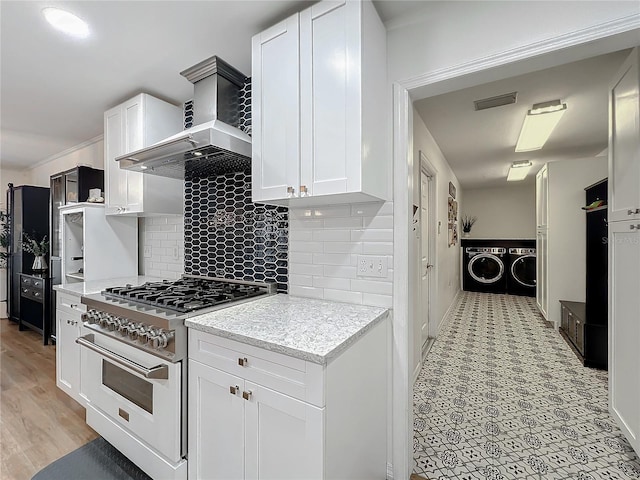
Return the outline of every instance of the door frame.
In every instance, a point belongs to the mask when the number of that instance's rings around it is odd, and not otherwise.
[[[392,141],[394,222],[394,254],[392,352],[392,424],[390,433],[392,445],[390,473],[395,480],[403,480],[409,477],[413,466],[412,434],[413,430],[412,381],[411,375],[412,325],[415,303],[411,289],[411,280],[416,278],[412,232],[414,189],[413,101],[436,95],[519,75],[635,46],[640,28],[640,16],[636,15],[613,21],[597,24],[589,28],[567,33],[460,64],[426,73],[402,80],[392,81]]]
[[[429,224],[428,228],[429,242],[429,257],[433,263],[433,267],[431,275],[430,287],[428,293],[428,315],[429,319],[428,330],[428,338],[435,338],[438,332],[438,328],[434,328],[433,321],[436,317],[438,298],[438,292],[437,231],[437,214],[438,210],[437,193],[437,178],[438,172],[436,168],[423,151],[419,151],[419,172],[427,175],[430,179],[431,184],[429,188],[428,197],[428,206]],[[418,260],[421,260],[422,251],[420,243],[419,250],[419,256]],[[421,353],[421,364],[423,358]],[[421,191],[419,198],[421,198]],[[421,314],[423,312],[421,307]]]

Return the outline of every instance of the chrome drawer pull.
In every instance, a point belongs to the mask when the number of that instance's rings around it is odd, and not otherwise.
[[[242,395],[244,400],[249,400],[252,394],[252,391],[248,390],[250,391],[243,391]]]
[[[248,360],[245,356],[244,358],[238,358],[238,365],[246,367],[248,366]]]
[[[94,338],[93,333],[80,337],[75,340],[76,343],[87,348],[94,351],[108,359],[123,366],[140,375],[146,378],[157,379],[168,379],[168,365],[160,365],[147,369],[149,368],[144,367],[93,342]]]

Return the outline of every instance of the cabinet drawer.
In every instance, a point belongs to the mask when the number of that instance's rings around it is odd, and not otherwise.
[[[21,285],[23,288],[26,287],[30,287],[35,290],[43,290],[44,286],[44,280],[39,278],[34,278],[25,276],[21,276]]]
[[[80,296],[75,296],[63,293],[58,291],[56,294],[56,308],[61,311],[72,315],[78,317],[83,313],[86,312],[86,305],[82,304]]]
[[[29,285],[30,286],[25,286],[24,283],[21,287],[21,296],[27,298],[34,300],[38,302],[43,303],[43,298],[44,296],[42,290]]]
[[[324,406],[324,379],[323,366],[306,361],[196,330],[189,329],[189,357],[204,364],[269,388],[320,407]]]

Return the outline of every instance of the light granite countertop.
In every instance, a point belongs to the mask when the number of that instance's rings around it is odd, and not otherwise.
[[[187,327],[323,365],[336,357],[374,326],[389,316],[389,312],[386,308],[356,305],[277,294],[190,318],[185,321]]]
[[[55,285],[54,290],[73,295],[85,295],[99,293],[107,287],[122,286],[129,284],[134,285],[140,285],[146,282],[155,281],[162,281],[161,278],[139,275],[141,276],[134,276],[113,278],[101,280],[97,280],[86,282],[70,283]]]

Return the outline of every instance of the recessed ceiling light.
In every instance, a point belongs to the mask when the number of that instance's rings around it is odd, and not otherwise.
[[[71,36],[78,38],[86,38],[90,32],[88,24],[77,16],[69,12],[53,7],[48,7],[41,10],[46,20],[55,28]]]

